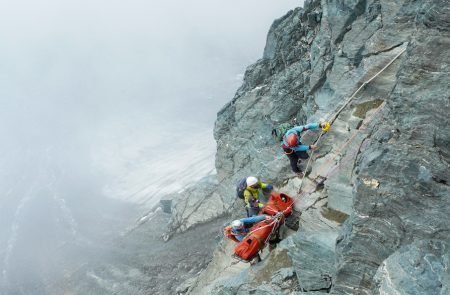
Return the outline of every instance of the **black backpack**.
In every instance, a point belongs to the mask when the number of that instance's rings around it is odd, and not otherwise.
[[[236,193],[237,197],[244,200],[244,193],[247,187],[246,178],[242,178],[244,179],[239,180],[236,187]]]

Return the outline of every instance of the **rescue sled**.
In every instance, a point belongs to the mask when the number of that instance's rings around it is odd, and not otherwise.
[[[292,214],[292,209],[294,201],[294,199],[285,194],[276,192],[272,192],[267,203],[265,205],[260,212],[260,216],[262,214],[274,216],[280,212],[282,212],[285,218]]]
[[[251,227],[246,237],[235,247],[234,258],[244,262],[249,262],[258,255],[258,254],[265,246],[271,237],[273,233],[275,233],[284,222],[287,217],[292,214],[292,206],[294,202],[294,199],[285,194],[273,192],[270,196],[268,201],[259,214],[273,216],[272,220],[264,220],[257,223]]]

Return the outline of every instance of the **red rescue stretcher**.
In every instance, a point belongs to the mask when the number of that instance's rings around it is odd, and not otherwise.
[[[260,211],[259,215],[263,214],[266,215],[273,216],[272,220],[263,220],[253,225],[246,236],[235,248],[233,257],[244,262],[250,262],[263,249],[273,233],[275,233],[284,222],[287,217],[292,214],[292,208],[294,201],[294,199],[285,194],[276,192],[272,192],[267,203],[265,205]]]

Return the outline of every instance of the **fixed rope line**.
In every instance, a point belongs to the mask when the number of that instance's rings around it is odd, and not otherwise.
[[[374,113],[367,118],[365,123],[363,123],[359,129],[342,145],[339,147],[335,153],[336,154],[333,158],[328,160],[320,166],[320,168],[325,166],[329,164],[333,161],[339,156],[340,156],[346,146],[350,144],[353,140],[360,132],[361,131],[365,130],[375,116],[384,108],[385,104],[385,102],[383,102],[376,110]],[[323,177],[327,178],[337,167],[339,167],[340,163],[339,163],[329,170]]]
[[[327,121],[331,124],[334,122],[339,115],[349,103],[359,92],[362,89],[379,75],[383,72],[406,50],[406,48],[404,48],[385,66],[372,77],[361,85],[345,102]],[[312,150],[303,175],[301,185],[300,183],[299,192],[300,192],[309,167],[313,156],[315,151],[313,150]],[[325,132],[322,129],[320,134],[318,138],[315,143],[315,145],[319,143],[322,137]]]
[[[360,128],[349,138],[339,147],[335,153],[335,156],[328,160],[324,163],[318,168],[320,170],[321,168],[326,166],[336,159],[339,155],[340,156],[346,146],[350,144],[357,135],[360,134],[360,131],[365,130],[367,126],[378,113],[384,108],[385,104],[385,102],[382,103],[370,117],[368,117],[366,122],[362,124]],[[332,168],[327,171],[324,175],[317,175],[326,179],[327,178],[328,178],[332,172],[336,169],[343,163],[345,164],[348,161],[341,161]],[[311,193],[315,191],[315,190],[311,191],[306,193]]]
[[[402,53],[407,49],[405,48],[404,48],[385,66],[371,78],[363,83],[350,97],[344,104],[333,116],[329,121],[331,123],[335,122],[334,121],[337,117],[348,104],[359,92],[362,89],[373,80],[380,74],[386,70]]]

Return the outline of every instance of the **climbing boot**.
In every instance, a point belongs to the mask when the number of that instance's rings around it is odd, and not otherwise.
[[[324,188],[324,183],[326,179],[325,177],[319,176],[314,180],[314,181],[316,185],[316,190],[320,190]]]
[[[262,260],[261,259],[261,258],[259,254],[257,254],[254,258],[250,260],[250,265],[254,265]]]

